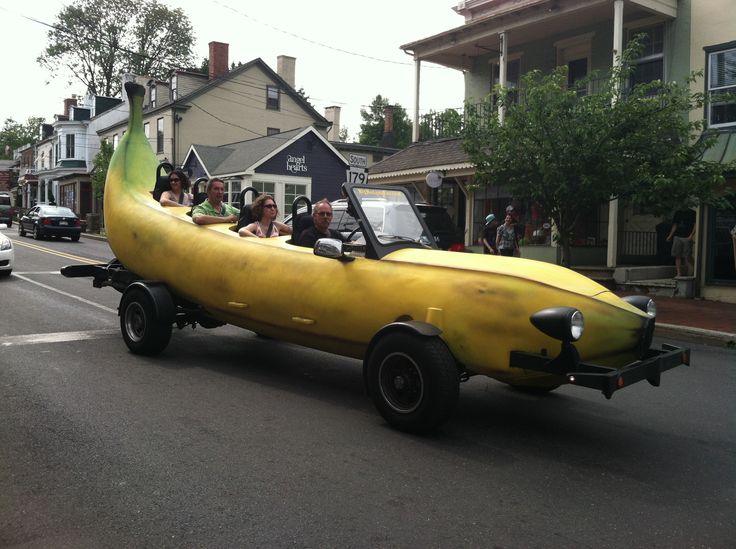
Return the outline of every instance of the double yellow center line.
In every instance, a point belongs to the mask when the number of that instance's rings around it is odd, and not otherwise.
[[[89,264],[105,263],[105,261],[94,260],[59,251],[33,243],[22,241],[18,239],[13,239],[13,243],[17,245],[38,251],[79,262]]]

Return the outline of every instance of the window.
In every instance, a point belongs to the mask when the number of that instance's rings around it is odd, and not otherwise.
[[[148,122],[144,123],[144,133],[146,137],[146,138],[150,138],[150,124],[151,123]]]
[[[156,108],[157,98],[157,89],[155,85],[151,85],[150,88],[150,108]]]
[[[520,59],[517,58],[507,61],[506,78],[505,86],[513,91],[510,92],[510,98],[512,103],[518,103],[518,89],[520,78]],[[493,63],[491,73],[491,90],[500,83],[500,65],[497,58]],[[494,106],[496,105],[497,99],[494,93],[493,102]]]
[[[280,110],[280,99],[279,88],[275,86],[267,86],[266,91],[267,91],[266,104],[267,109],[272,110]]]
[[[284,185],[284,198],[283,202],[285,206],[284,207],[289,209],[290,212],[293,203],[296,198],[301,195],[305,195],[307,192],[307,185],[301,184],[288,184],[288,183]]]
[[[279,128],[268,127],[267,130],[267,136],[270,136],[276,134],[281,133]]]
[[[157,118],[157,153],[164,153],[164,118]]]
[[[69,134],[65,136],[66,138],[66,158],[71,159],[75,158],[75,134]]]
[[[171,77],[170,89],[171,97],[171,101],[176,101],[178,98],[178,77],[175,75]]]
[[[708,124],[712,127],[722,127],[736,124],[736,100],[719,101],[719,96],[736,93],[736,46],[734,48],[708,53],[708,90],[711,95],[708,107]]]
[[[298,180],[304,181],[308,178],[301,178],[282,176],[259,175],[267,180],[260,180],[252,181],[248,184],[253,187],[260,193],[265,193],[273,196],[279,208],[279,220],[290,214],[292,205],[295,198],[301,195],[305,195],[309,196],[311,191],[311,183],[306,183],[298,182]],[[248,194],[247,200],[251,200],[252,195]],[[280,178],[278,180],[272,179],[276,177]]]
[[[635,62],[636,67],[630,79],[630,84],[632,88],[636,85],[664,79],[664,25],[656,25],[658,26],[630,30],[630,37],[634,37],[638,35],[644,35],[642,40],[643,48],[641,55]]]
[[[226,181],[226,195],[223,200],[233,206],[236,205],[241,206],[239,203],[239,197],[241,190],[241,180],[237,179]]]

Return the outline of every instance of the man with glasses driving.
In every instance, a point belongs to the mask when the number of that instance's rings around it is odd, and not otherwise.
[[[318,239],[323,238],[330,238],[337,239],[344,242],[346,240],[340,232],[329,228],[333,215],[333,210],[330,202],[326,199],[322,199],[314,204],[312,213],[313,221],[313,226],[303,231],[300,236],[297,245],[312,248]]]

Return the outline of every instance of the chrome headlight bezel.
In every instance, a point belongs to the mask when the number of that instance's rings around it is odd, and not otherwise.
[[[623,300],[633,306],[645,313],[650,317],[655,318],[657,313],[656,304],[653,299],[652,299],[647,296],[635,295],[621,297]]]
[[[563,342],[571,342],[579,340],[582,336],[584,332],[584,317],[582,312],[576,308],[570,307],[552,307],[538,311],[530,316],[530,321],[535,327],[547,335]]]

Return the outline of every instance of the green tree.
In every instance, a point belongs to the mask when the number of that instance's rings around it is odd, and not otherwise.
[[[40,127],[43,123],[44,119],[40,117],[29,117],[25,124],[19,123],[11,118],[6,119],[0,133],[0,158],[5,159],[12,159],[12,151],[27,144],[35,144],[39,139]]]
[[[479,111],[467,108],[467,125],[464,146],[477,169],[476,184],[505,186],[518,199],[530,201],[540,206],[554,222],[562,252],[561,264],[569,265],[571,236],[580,215],[614,198],[625,199],[660,215],[694,203],[716,203],[722,200],[723,165],[701,161],[702,153],[713,144],[713,137],[707,133],[696,139],[703,129],[703,121],[689,121],[688,114],[692,109],[702,109],[704,94],[690,91],[689,85],[695,74],[682,83],[656,81],[627,89],[623,84],[634,68],[631,60],[637,56],[640,47],[635,39],[623,54],[620,66],[613,68],[605,79],[588,78],[568,88],[566,67],[561,67],[546,76],[535,70],[523,77],[521,94],[517,96],[499,88],[485,100],[484,108]],[[500,123],[493,101],[498,101],[507,108],[504,124]],[[602,82],[601,88],[588,94],[594,83]]]
[[[105,140],[100,142],[100,149],[93,159],[93,168],[91,176],[91,184],[96,198],[99,199],[104,196],[105,183],[110,160],[114,152],[112,144]]]
[[[380,95],[376,95],[368,110],[361,109],[360,113],[364,123],[360,125],[359,143],[378,146],[382,144],[382,140],[384,132],[384,109],[389,106],[392,106],[388,98],[384,98]],[[393,107],[393,130],[396,148],[404,148],[411,144],[412,136],[412,124],[408,117],[405,109],[396,103]]]
[[[84,84],[89,93],[108,96],[117,96],[121,90],[120,74],[126,72],[166,79],[171,68],[188,66],[192,64],[192,27],[188,18],[181,9],[171,9],[153,0],[144,0],[134,3],[111,0],[79,0],[63,8],[57,15],[55,24],[48,34],[48,42],[43,54],[37,59],[53,76],[62,71]]]
[[[463,115],[454,109],[446,109],[440,112],[435,111],[431,111],[427,114],[422,116],[420,123],[420,140],[438,139],[448,137],[459,137],[463,128]]]

